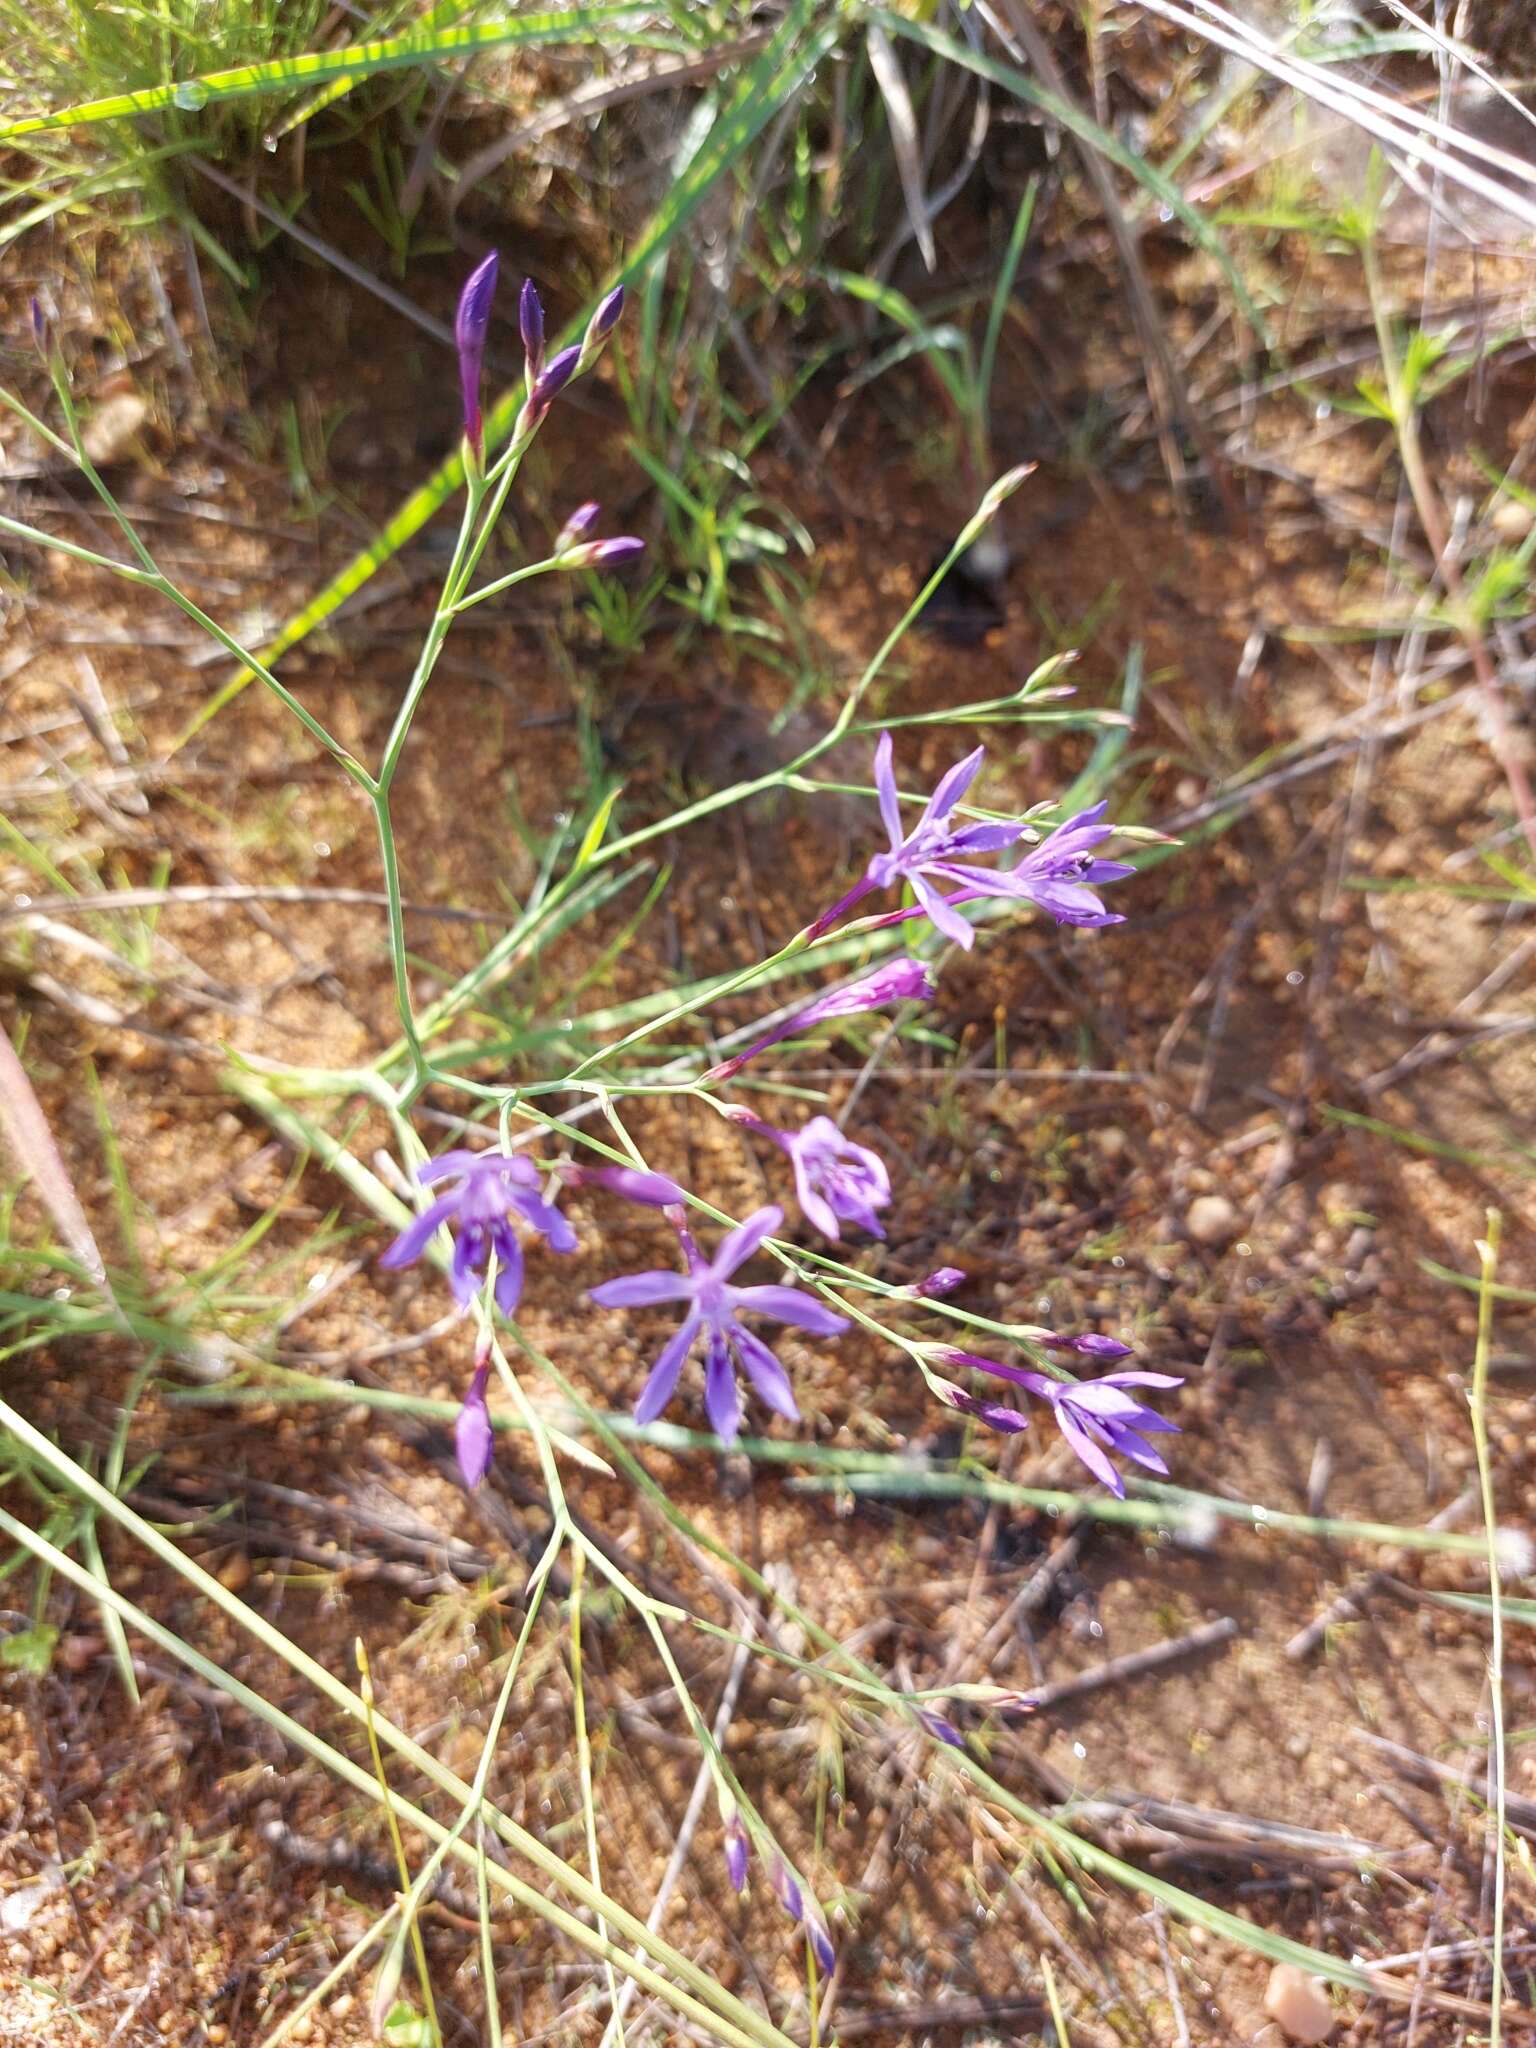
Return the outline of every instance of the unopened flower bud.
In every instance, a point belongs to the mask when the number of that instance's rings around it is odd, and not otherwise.
[[[556,537],[552,551],[554,557],[560,557],[584,538],[598,517],[601,509],[598,500],[584,502],[569,517]]]
[[[739,1894],[746,1889],[750,1846],[749,1838],[739,1819],[733,1817],[727,1825],[725,1832],[724,1851],[728,1876],[734,1890]]]
[[[541,375],[544,365],[545,328],[543,307],[537,290],[531,278],[526,278],[522,285],[519,303],[519,325],[525,356],[526,372],[530,391]]]
[[[483,459],[483,425],[480,392],[484,355],[497,279],[498,255],[493,250],[472,272],[460,295],[455,324],[455,341],[459,360],[465,436],[477,462]]]
[[[621,316],[625,299],[623,285],[617,287],[602,299],[587,325],[580,350],[581,369],[586,370],[595,361]]]

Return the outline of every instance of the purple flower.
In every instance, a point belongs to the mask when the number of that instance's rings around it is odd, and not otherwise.
[[[962,904],[987,897],[1032,902],[1061,924],[1096,926],[1124,921],[1105,909],[1094,888],[1134,872],[1127,864],[1097,859],[1092,851],[1116,830],[1103,822],[1103,802],[1066,820],[1010,868],[989,869],[972,865],[972,857],[1011,846],[1030,831],[1023,822],[952,825],[951,815],[979,771],[985,750],[977,748],[943,775],[915,826],[904,834],[889,732],[877,742],[874,773],[881,814],[890,840],[890,851],[872,858],[860,880],[809,928],[813,937],[825,931],[869,893],[906,883],[917,899],[917,908],[900,910],[875,921],[878,926],[925,915],[945,937],[967,949],[974,943],[974,927],[958,913]],[[956,885],[948,895],[936,886],[940,881]]]
[[[1174,1387],[1183,1383],[1180,1377],[1136,1371],[1107,1374],[1095,1381],[1068,1381],[947,1348],[942,1354],[953,1365],[970,1367],[1017,1385],[1051,1404],[1062,1436],[1088,1469],[1118,1498],[1124,1498],[1124,1486],[1109,1454],[1127,1457],[1150,1471],[1166,1475],[1168,1467],[1144,1437],[1161,1433],[1178,1433],[1179,1428],[1125,1392],[1128,1387]]]
[[[1102,801],[1062,822],[1012,867],[989,871],[958,863],[945,863],[942,871],[962,885],[952,903],[986,896],[1031,902],[1062,926],[1100,927],[1124,921],[1123,915],[1107,911],[1094,889],[1136,872],[1128,863],[1098,859],[1092,850],[1114,834],[1115,827],[1102,822],[1106,804]]]
[[[997,850],[1015,842],[1025,831],[1023,824],[978,824],[954,828],[950,816],[981,768],[985,750],[979,746],[942,777],[913,830],[904,833],[893,763],[893,744],[889,732],[881,734],[875,750],[874,775],[881,815],[890,840],[890,851],[872,858],[859,882],[811,927],[813,936],[825,930],[864,896],[876,890],[907,883],[912,887],[920,908],[946,937],[968,949],[974,942],[974,929],[932,884],[932,877],[950,878],[952,861],[965,855]]]
[[[494,1436],[486,1396],[490,1364],[488,1357],[477,1361],[470,1386],[456,1419],[454,1432],[457,1463],[465,1486],[472,1490],[483,1481],[492,1463]]]
[[[477,1292],[477,1274],[484,1270],[493,1251],[499,1264],[494,1289],[497,1304],[508,1317],[514,1313],[521,1293],[524,1253],[512,1219],[518,1215],[559,1254],[576,1250],[577,1236],[566,1219],[539,1194],[540,1175],[529,1160],[495,1151],[452,1150],[418,1168],[417,1179],[426,1187],[448,1179],[458,1182],[411,1222],[381,1255],[379,1264],[393,1270],[418,1259],[441,1224],[451,1224],[455,1235],[449,1282],[460,1306],[467,1306]]]
[[[734,1890],[739,1894],[746,1889],[750,1848],[749,1838],[739,1819],[733,1815],[725,1826],[724,1851],[728,1876]]]
[[[544,365],[545,321],[542,304],[536,287],[531,278],[524,278],[519,301],[519,325],[525,356],[526,375],[530,391],[539,378]]]
[[[930,998],[936,987],[930,968],[914,958],[901,956],[850,985],[823,995],[779,1025],[745,1051],[718,1064],[702,1077],[707,1083],[728,1079],[764,1050],[827,1019],[854,1015],[902,1000]]]
[[[689,1269],[685,1274],[657,1270],[616,1278],[591,1290],[591,1299],[604,1307],[639,1307],[674,1301],[687,1302],[684,1320],[655,1363],[634,1409],[636,1420],[648,1424],[663,1411],[672,1397],[685,1359],[701,1335],[706,1343],[705,1407],[712,1429],[724,1440],[735,1439],[742,1421],[736,1371],[742,1369],[766,1405],[789,1420],[798,1419],[798,1410],[784,1369],[767,1345],[738,1321],[739,1311],[762,1314],[821,1336],[836,1336],[847,1328],[847,1321],[793,1285],[735,1286],[729,1278],[782,1223],[782,1210],[770,1205],[760,1209],[721,1239],[713,1260],[706,1263],[686,1231],[678,1231]]]
[[[739,1118],[780,1146],[791,1159],[800,1207],[813,1226],[832,1242],[840,1240],[840,1220],[854,1223],[879,1239],[885,1237],[875,1212],[890,1204],[890,1179],[884,1163],[875,1152],[848,1139],[831,1118],[823,1115],[811,1119],[796,1132],[783,1131],[751,1117]]]
[[[473,271],[463,287],[459,300],[455,325],[455,340],[459,361],[465,435],[477,461],[483,459],[483,425],[480,401],[480,384],[499,261],[497,253],[493,250]]]

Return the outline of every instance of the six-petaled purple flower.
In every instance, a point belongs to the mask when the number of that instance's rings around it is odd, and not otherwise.
[[[1126,863],[1098,859],[1095,849],[1116,830],[1103,822],[1103,802],[1066,819],[1011,867],[985,868],[973,865],[976,855],[1000,851],[1033,834],[1023,821],[954,824],[951,817],[980,770],[985,751],[978,747],[944,774],[911,831],[904,830],[889,733],[882,734],[876,745],[874,775],[881,816],[890,841],[889,851],[872,857],[859,881],[807,929],[809,938],[820,936],[872,892],[905,884],[912,889],[917,908],[895,911],[872,921],[876,927],[925,915],[944,936],[967,950],[974,942],[974,927],[959,912],[964,903],[987,898],[1031,902],[1063,925],[1099,926],[1124,921],[1105,909],[1094,888],[1134,872]],[[938,883],[955,885],[947,894]]]
[[[851,1222],[878,1238],[885,1237],[876,1212],[889,1205],[891,1197],[889,1174],[877,1153],[848,1139],[829,1116],[816,1116],[794,1132],[776,1128],[745,1112],[732,1112],[732,1119],[771,1139],[790,1157],[801,1211],[824,1237],[839,1242],[841,1222]]]
[[[513,1315],[521,1295],[524,1252],[513,1219],[520,1218],[546,1240],[552,1250],[565,1254],[577,1250],[577,1236],[568,1221],[539,1193],[540,1175],[529,1160],[495,1151],[452,1150],[418,1168],[418,1180],[428,1188],[446,1180],[457,1182],[408,1225],[380,1257],[380,1264],[393,1270],[419,1258],[439,1226],[449,1223],[455,1236],[449,1283],[461,1307],[470,1304],[492,1253],[496,1258],[495,1300],[504,1314]]]
[[[937,1353],[950,1365],[980,1371],[1020,1387],[1051,1404],[1060,1433],[1089,1471],[1118,1497],[1124,1498],[1124,1483],[1110,1458],[1121,1455],[1157,1474],[1167,1474],[1167,1465],[1145,1438],[1153,1434],[1178,1433],[1179,1428],[1125,1391],[1132,1387],[1175,1387],[1183,1383],[1180,1377],[1140,1371],[1110,1373],[1094,1381],[1063,1381],[1041,1373],[947,1347]],[[1008,1431],[1024,1427],[1028,1421],[1019,1411],[1003,1408],[953,1389],[941,1395],[948,1406],[973,1414],[992,1427]]]
[[[743,1370],[764,1404],[790,1421],[799,1417],[787,1376],[771,1349],[738,1321],[742,1312],[764,1315],[821,1336],[836,1336],[847,1328],[847,1321],[798,1288],[782,1285],[734,1286],[729,1278],[782,1223],[782,1211],[771,1204],[760,1209],[722,1239],[712,1260],[706,1261],[685,1231],[678,1231],[689,1270],[642,1272],[602,1283],[591,1291],[591,1299],[604,1307],[640,1307],[679,1301],[687,1304],[684,1320],[655,1363],[634,1409],[640,1423],[652,1422],[670,1402],[686,1357],[700,1337],[706,1345],[705,1407],[712,1429],[727,1441],[739,1434],[742,1414],[736,1369]]]

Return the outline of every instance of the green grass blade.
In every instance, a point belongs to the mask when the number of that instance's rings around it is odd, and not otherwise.
[[[28,137],[173,108],[196,112],[211,104],[343,78],[350,85],[378,72],[444,61],[510,45],[555,42],[596,42],[626,19],[639,20],[648,10],[635,0],[605,0],[602,4],[529,14],[509,21],[405,32],[391,37],[206,74],[201,77],[110,96],[0,125],[0,142],[13,143]]]
[[[624,262],[604,284],[603,291],[638,278],[680,234],[716,185],[834,47],[845,27],[840,20],[827,21],[808,35],[805,30],[815,10],[814,0],[798,0],[773,39],[743,77],[687,167]],[[463,467],[456,453],[403,503],[372,541],[284,627],[260,655],[268,667],[310,635],[426,525],[463,483]],[[526,395],[521,379],[489,411],[484,425],[488,449],[501,445]],[[182,745],[256,678],[243,667],[204,706],[175,745]],[[585,311],[559,338],[562,346],[578,337],[586,322]]]
[[[887,29],[914,42],[931,53],[968,70],[1043,111],[1063,127],[1136,178],[1163,205],[1180,218],[1206,251],[1219,263],[1238,304],[1262,346],[1272,346],[1266,324],[1214,228],[1185,197],[1181,189],[1148,160],[1125,146],[1116,136],[1012,66],[987,55],[927,24],[883,8],[879,17]]]

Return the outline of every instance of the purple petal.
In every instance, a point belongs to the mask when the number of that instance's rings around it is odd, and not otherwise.
[[[710,1271],[718,1280],[727,1277],[755,1253],[765,1238],[773,1234],[783,1222],[783,1210],[771,1204],[760,1208],[729,1232],[720,1242],[710,1263]]]
[[[424,1186],[430,1186],[445,1178],[474,1170],[480,1162],[493,1155],[456,1147],[425,1162],[416,1169],[416,1179]]]
[[[899,851],[904,839],[899,798],[893,770],[893,743],[889,732],[883,732],[875,747],[874,776],[881,817],[890,840],[892,852]]]
[[[793,1168],[798,1202],[803,1213],[817,1231],[833,1242],[840,1242],[840,1229],[838,1219],[831,1205],[810,1180],[805,1156],[790,1145],[789,1150]]]
[[[569,1221],[552,1205],[535,1193],[520,1192],[512,1196],[512,1204],[530,1226],[545,1237],[551,1249],[558,1253],[572,1253],[578,1248],[579,1240]]]
[[[974,946],[976,934],[972,925],[951,908],[946,898],[920,873],[909,877],[914,894],[923,910],[937,929],[954,943],[967,950]]]
[[[1136,1463],[1163,1476],[1168,1476],[1168,1467],[1162,1457],[1133,1429],[1122,1427],[1114,1431],[1114,1449],[1121,1455],[1130,1457]]]
[[[1117,1498],[1124,1499],[1125,1491],[1123,1481],[1105,1452],[1076,1421],[1065,1405],[1057,1405],[1056,1416],[1061,1435],[1075,1454],[1095,1477]]]
[[[742,1413],[739,1392],[726,1338],[721,1332],[711,1332],[706,1365],[704,1399],[706,1414],[716,1435],[726,1441],[733,1441],[740,1432]]]
[[[485,1234],[479,1226],[462,1224],[455,1238],[449,1273],[450,1288],[461,1307],[467,1307],[478,1291],[478,1272],[489,1254]]]
[[[654,1421],[668,1405],[676,1388],[681,1369],[698,1329],[697,1319],[690,1315],[663,1349],[647,1378],[634,1408],[635,1420],[643,1425]]]
[[[520,1299],[524,1276],[524,1262],[521,1246],[513,1232],[508,1228],[498,1243],[498,1267],[494,1290],[497,1305],[502,1314],[510,1319],[515,1313]]]
[[[790,1421],[799,1420],[799,1411],[787,1376],[780,1362],[765,1343],[738,1324],[733,1324],[731,1334],[738,1356],[758,1395],[770,1409]]]
[[[973,853],[999,850],[1015,843],[1026,829],[1021,823],[979,823],[959,829],[949,840],[946,851],[947,857],[957,853]]]
[[[813,1297],[792,1286],[761,1285],[733,1288],[730,1293],[734,1307],[782,1321],[822,1336],[838,1336],[849,1327],[847,1319],[834,1313]]]
[[[691,1298],[695,1286],[690,1276],[658,1269],[620,1277],[601,1283],[590,1290],[590,1299],[604,1307],[644,1307]]]
[[[946,772],[930,798],[919,827],[943,822],[968,789],[979,771],[984,759],[985,749],[980,746]]]
[[[439,1227],[456,1213],[458,1199],[456,1195],[451,1194],[439,1198],[405,1227],[379,1257],[378,1263],[382,1267],[393,1270],[412,1263],[421,1255]]]

